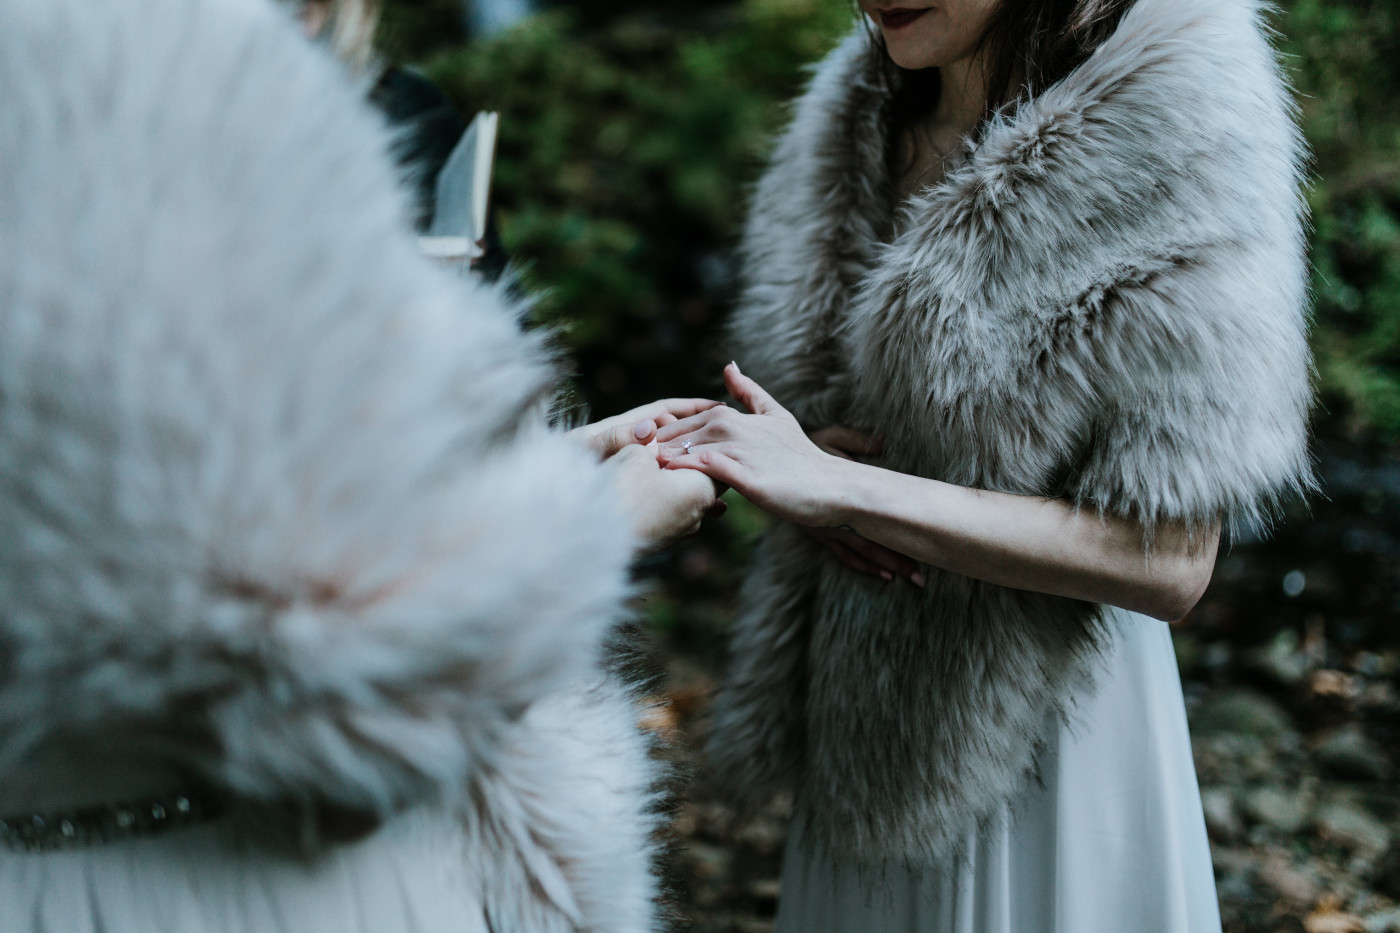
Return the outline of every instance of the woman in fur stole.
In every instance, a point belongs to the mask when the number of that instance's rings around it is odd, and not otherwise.
[[[1305,422],[1310,403],[1300,139],[1259,0],[860,0],[873,26],[846,39],[816,71],[758,188],[745,241],[745,292],[734,326],[739,364],[725,370],[729,389],[753,414],[717,408],[663,430],[663,457],[732,485],[781,520],[758,548],[734,627],[731,670],[718,699],[711,752],[719,775],[746,804],[793,788],[796,813],[783,876],[778,930],[1136,933],[1219,930],[1212,871],[1168,625],[1188,612],[1207,584],[1222,531],[1264,523],[1279,500],[1311,486]]]
[[[714,498],[710,480],[672,487],[649,450],[632,444],[604,469],[593,452],[543,425],[557,365],[499,290],[454,276],[420,256],[388,154],[390,135],[328,56],[305,43],[284,11],[246,0],[0,0],[0,578],[0,929],[8,933],[569,933],[655,930],[650,766],[630,689],[605,671],[603,648],[627,590],[627,564],[638,537],[684,529]],[[697,412],[705,403],[675,402],[590,428],[586,440],[604,448],[635,439],[631,420]],[[624,518],[619,484],[633,493],[634,530]]]

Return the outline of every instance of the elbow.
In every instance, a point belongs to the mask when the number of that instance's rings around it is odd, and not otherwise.
[[[1212,577],[1214,563],[1212,551],[1210,560],[1198,558],[1185,561],[1173,572],[1154,579],[1146,604],[1141,611],[1157,619],[1171,623],[1179,622],[1195,607],[1205,593]]]

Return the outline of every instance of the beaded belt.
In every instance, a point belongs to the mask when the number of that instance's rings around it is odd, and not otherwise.
[[[36,852],[100,844],[128,838],[152,836],[211,820],[222,812],[223,804],[217,797],[206,793],[179,792],[129,803],[88,807],[59,812],[26,814],[0,819],[0,843],[13,850]]]

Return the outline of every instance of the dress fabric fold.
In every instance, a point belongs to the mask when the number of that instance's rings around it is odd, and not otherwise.
[[[1074,721],[1046,720],[1048,735],[1039,774],[985,827],[964,832],[962,854],[935,868],[914,872],[890,871],[879,885],[871,885],[856,865],[827,859],[804,840],[799,812],[785,852],[777,933],[1105,933],[1218,933],[1220,928],[1210,854],[1188,735],[1179,677],[1168,626],[1132,612],[1112,611],[1105,620],[1112,636],[1094,689],[1075,697]]]

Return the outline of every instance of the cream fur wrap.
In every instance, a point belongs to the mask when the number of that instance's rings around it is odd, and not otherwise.
[[[745,291],[734,324],[738,362],[810,429],[842,423],[883,437],[885,467],[969,487],[1068,499],[1087,511],[1134,517],[1150,531],[1164,521],[1192,527],[1265,523],[1277,502],[1311,486],[1306,424],[1310,401],[1301,142],[1260,3],[1249,0],[1139,0],[1104,46],[1061,82],[989,121],[945,180],[894,211],[885,167],[890,91],[870,39],[858,30],[819,67],[758,188],[744,244]],[[1105,636],[1099,606],[1009,589],[928,568],[926,591],[855,576],[792,528],[779,526],[759,547],[732,634],[732,665],[718,701],[711,753],[721,779],[750,804],[783,787],[797,786],[799,806],[818,841],[873,861],[923,863],[949,856],[963,832],[998,813],[1032,774],[1050,716],[1073,717],[1074,697],[1091,686]]]
[[[518,309],[498,291],[441,270],[420,255],[388,154],[389,134],[336,64],[301,38],[287,14],[260,0],[0,0],[0,581],[0,814],[14,813],[16,777],[60,743],[80,747],[85,767],[56,779],[71,795],[104,776],[103,747],[193,774],[233,797],[330,803],[388,817],[407,806],[434,806],[462,830],[445,859],[464,859],[486,916],[462,918],[462,930],[640,933],[656,927],[652,796],[656,775],[635,722],[635,697],[605,673],[602,648],[620,614],[633,542],[605,472],[589,454],[545,428],[543,413],[559,374],[543,339],[521,334]]]

